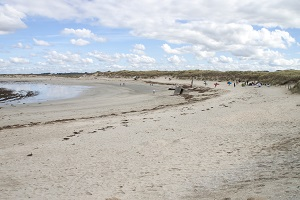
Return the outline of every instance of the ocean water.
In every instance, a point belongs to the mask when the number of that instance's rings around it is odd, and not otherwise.
[[[64,99],[73,98],[79,95],[84,91],[90,88],[89,86],[67,85],[55,85],[42,83],[28,82],[0,82],[0,88],[4,88],[8,89],[13,90],[19,93],[25,93],[28,91],[38,92],[38,95],[24,98],[23,99],[15,100],[9,100],[5,102],[0,102],[0,106],[6,105],[17,104],[38,103],[48,101]]]

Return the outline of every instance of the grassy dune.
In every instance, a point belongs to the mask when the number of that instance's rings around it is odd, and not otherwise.
[[[122,70],[124,71],[109,72],[111,71],[106,72],[84,73],[67,73],[49,74],[51,73],[43,74],[32,74],[27,76],[54,76],[70,78],[78,78],[82,76],[99,76],[113,78],[121,77],[124,78],[128,78],[139,77],[144,79],[151,78],[160,77],[164,77],[182,79],[192,79],[192,77],[197,80],[218,81],[233,81],[237,80],[244,81],[258,81],[262,83],[270,84],[275,85],[295,85],[291,90],[295,93],[300,93],[299,83],[300,79],[300,70],[285,70],[272,72],[264,71],[228,71],[224,72],[220,71],[202,70],[196,70],[174,71],[160,71],[156,70],[150,71],[132,71]],[[17,75],[4,75],[3,73],[2,77],[13,77]]]
[[[153,78],[157,77],[164,76],[181,79],[190,79],[193,77],[198,80],[223,81],[232,81],[236,80],[247,81],[247,80],[252,81],[259,81],[265,83],[280,85],[289,84],[294,84],[300,81],[300,70],[291,70],[271,72],[257,71],[229,71],[223,72],[219,71],[199,70],[174,71],[129,71],[123,70],[125,71],[109,72],[97,72],[94,74],[98,76],[115,77],[132,77],[137,76],[143,78]]]
[[[293,86],[295,87],[291,88],[292,93],[299,93],[300,95],[300,81],[299,81]]]

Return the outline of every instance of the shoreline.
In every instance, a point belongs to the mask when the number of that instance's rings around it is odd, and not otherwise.
[[[168,85],[164,85],[163,83],[149,86],[149,83],[145,83],[142,81],[136,81],[125,79],[116,80],[112,79],[96,80],[81,80],[75,79],[67,80],[59,78],[57,79],[44,79],[26,78],[22,80],[18,79],[18,81],[65,85],[76,85],[87,86],[92,87],[82,92],[78,96],[71,98],[47,101],[37,103],[21,104],[17,104],[12,107],[11,106],[1,107],[3,115],[13,114],[14,120],[9,118],[7,122],[4,117],[0,123],[0,130],[7,129],[16,128],[68,121],[101,118],[105,116],[125,114],[127,113],[148,111],[160,109],[172,106],[177,106],[197,101],[205,100],[219,95],[220,91],[217,90],[213,91],[202,92],[192,90],[188,92],[197,97],[179,96],[181,95],[174,96],[172,91],[168,90]],[[21,119],[24,112],[30,113],[31,117],[27,116],[30,120],[26,120],[28,123],[18,123]],[[34,109],[42,110],[46,120],[41,120],[42,116],[38,113],[33,112]],[[78,114],[74,117],[70,117],[69,112],[74,112]],[[68,104],[68,108],[61,109],[61,105],[64,105]],[[128,102],[123,102],[122,98],[127,98]],[[125,86],[121,86],[118,84],[125,82]],[[208,94],[202,97],[201,93]],[[81,103],[86,100],[89,103]],[[156,90],[155,94],[153,94],[153,90]],[[93,95],[93,99],[89,98]]]
[[[300,150],[300,95],[291,95],[287,89],[278,87],[246,88],[228,86],[222,82],[215,91],[212,82],[207,82],[212,90],[205,93],[190,91],[196,100],[188,103],[183,97],[173,96],[167,85],[153,85],[157,93],[152,94],[153,86],[142,82],[123,79],[87,80],[73,80],[58,79],[50,81],[59,81],[63,84],[79,82],[97,87],[82,96],[74,99],[1,109],[1,127],[8,125],[25,124],[21,128],[15,127],[0,130],[0,179],[0,199],[100,199],[107,200],[148,199],[152,200],[179,199],[191,200],[202,199],[260,200],[271,199],[280,200],[296,199],[300,196],[299,181],[300,161],[298,157]],[[170,81],[159,78],[152,81],[180,84],[189,84],[188,80],[174,80]],[[203,86],[203,81],[194,81],[195,87]],[[99,82],[104,83],[109,92],[104,92]],[[139,93],[145,87],[150,90]],[[125,81],[125,87],[118,84]],[[199,98],[210,98],[203,101]],[[170,105],[161,108],[160,105]]]

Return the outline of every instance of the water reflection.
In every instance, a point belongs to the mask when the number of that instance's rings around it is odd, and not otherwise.
[[[16,92],[27,91],[31,91],[38,92],[38,95],[36,96],[29,97],[19,100],[3,102],[0,102],[0,105],[21,104],[28,103],[36,103],[48,101],[53,100],[72,98],[77,96],[82,92],[90,87],[86,86],[82,86],[56,85],[40,83],[24,82],[0,82],[0,88],[4,88],[12,90],[15,90]]]

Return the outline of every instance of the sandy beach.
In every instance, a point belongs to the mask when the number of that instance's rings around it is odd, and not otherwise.
[[[87,77],[79,79],[55,78],[31,78],[25,77],[20,80],[38,81],[49,84],[76,85],[90,86],[91,88],[75,98],[31,104],[1,107],[0,114],[0,199],[6,200],[19,199],[68,199],[131,200],[137,199],[162,200],[194,200],[198,199],[209,200],[300,200],[300,95],[292,94],[284,87],[253,87],[229,86],[222,82],[215,89],[212,82],[208,82],[209,90],[203,93],[191,90],[192,99],[172,95],[174,91],[168,89],[170,85],[158,84],[151,85],[142,80],[115,79]],[[190,80],[169,80],[162,77],[150,81],[171,84],[190,84]],[[194,81],[194,87],[204,86],[203,81]]]

